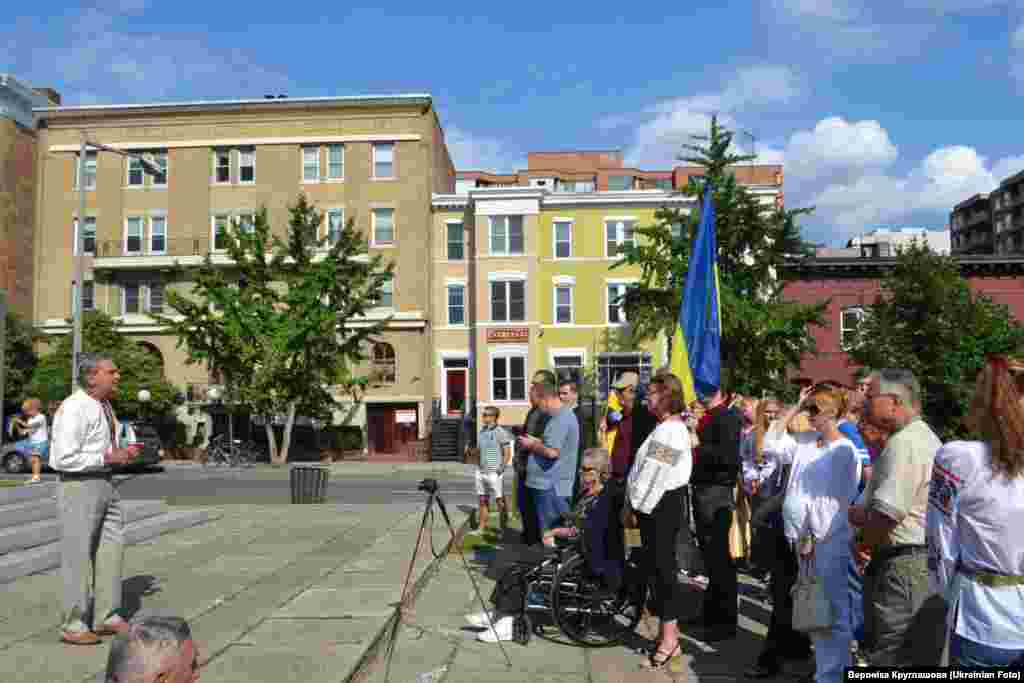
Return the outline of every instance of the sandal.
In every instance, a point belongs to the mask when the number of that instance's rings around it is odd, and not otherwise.
[[[677,655],[681,653],[681,643],[677,642],[676,646],[668,653],[659,650],[654,652],[644,664],[644,668],[655,670],[663,668]],[[663,658],[658,658],[660,654]]]

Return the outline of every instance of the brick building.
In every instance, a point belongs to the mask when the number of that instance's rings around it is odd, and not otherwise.
[[[849,365],[844,343],[862,319],[866,307],[874,302],[880,291],[880,282],[886,271],[895,264],[897,258],[811,258],[791,261],[785,268],[790,279],[784,290],[784,297],[791,301],[808,304],[830,300],[825,316],[828,327],[813,329],[818,354],[805,357],[799,370],[793,373],[795,377],[810,378],[817,381],[830,380],[851,384],[857,367]],[[958,259],[963,273],[973,290],[984,293],[993,300],[1007,306],[1018,320],[1024,320],[1024,256],[963,256]]]

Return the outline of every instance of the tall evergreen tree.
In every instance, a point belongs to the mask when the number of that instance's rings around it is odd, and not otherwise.
[[[728,389],[750,393],[784,389],[786,369],[798,366],[802,355],[815,350],[810,325],[823,325],[826,303],[810,306],[787,302],[783,299],[784,275],[783,264],[786,257],[807,254],[808,248],[800,237],[797,219],[812,209],[788,209],[766,203],[735,179],[734,168],[757,157],[733,153],[733,133],[713,119],[707,136],[694,136],[695,144],[684,145],[681,160],[704,169],[700,178],[691,177],[682,194],[695,198],[698,205],[693,212],[664,206],[655,213],[656,224],[637,228],[640,238],[617,265],[637,265],[641,271],[640,283],[627,292],[624,304],[636,338],[652,339],[663,333],[671,340],[677,321],[690,257],[700,219],[700,201],[705,183],[711,183],[715,203],[722,326],[721,355],[723,382]]]

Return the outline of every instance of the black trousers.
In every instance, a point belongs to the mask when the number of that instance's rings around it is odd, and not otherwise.
[[[732,486],[706,485],[691,486],[696,528],[709,581],[703,600],[703,623],[707,627],[724,626],[735,628],[738,624],[738,586],[737,571],[729,551],[729,532],[732,522],[735,504]]]
[[[678,567],[676,553],[676,544],[683,518],[684,493],[682,487],[664,493],[660,501],[649,514],[636,513],[645,554],[646,574],[654,589],[654,612],[663,621],[678,620],[682,607],[682,591],[677,577]]]
[[[798,577],[799,567],[795,553],[786,539],[781,529],[770,527],[759,527],[756,532],[771,538],[770,542],[766,540],[764,549],[771,549],[771,556],[766,558],[771,577],[772,609],[769,628],[758,662],[763,666],[776,668],[781,664],[780,659],[785,656],[799,657],[807,655],[810,651],[810,639],[806,634],[796,631],[792,627],[793,600],[791,590]]]

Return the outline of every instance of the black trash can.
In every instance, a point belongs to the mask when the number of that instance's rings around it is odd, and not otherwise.
[[[297,504],[324,503],[329,473],[329,468],[314,466],[295,466],[290,469],[291,502]]]

